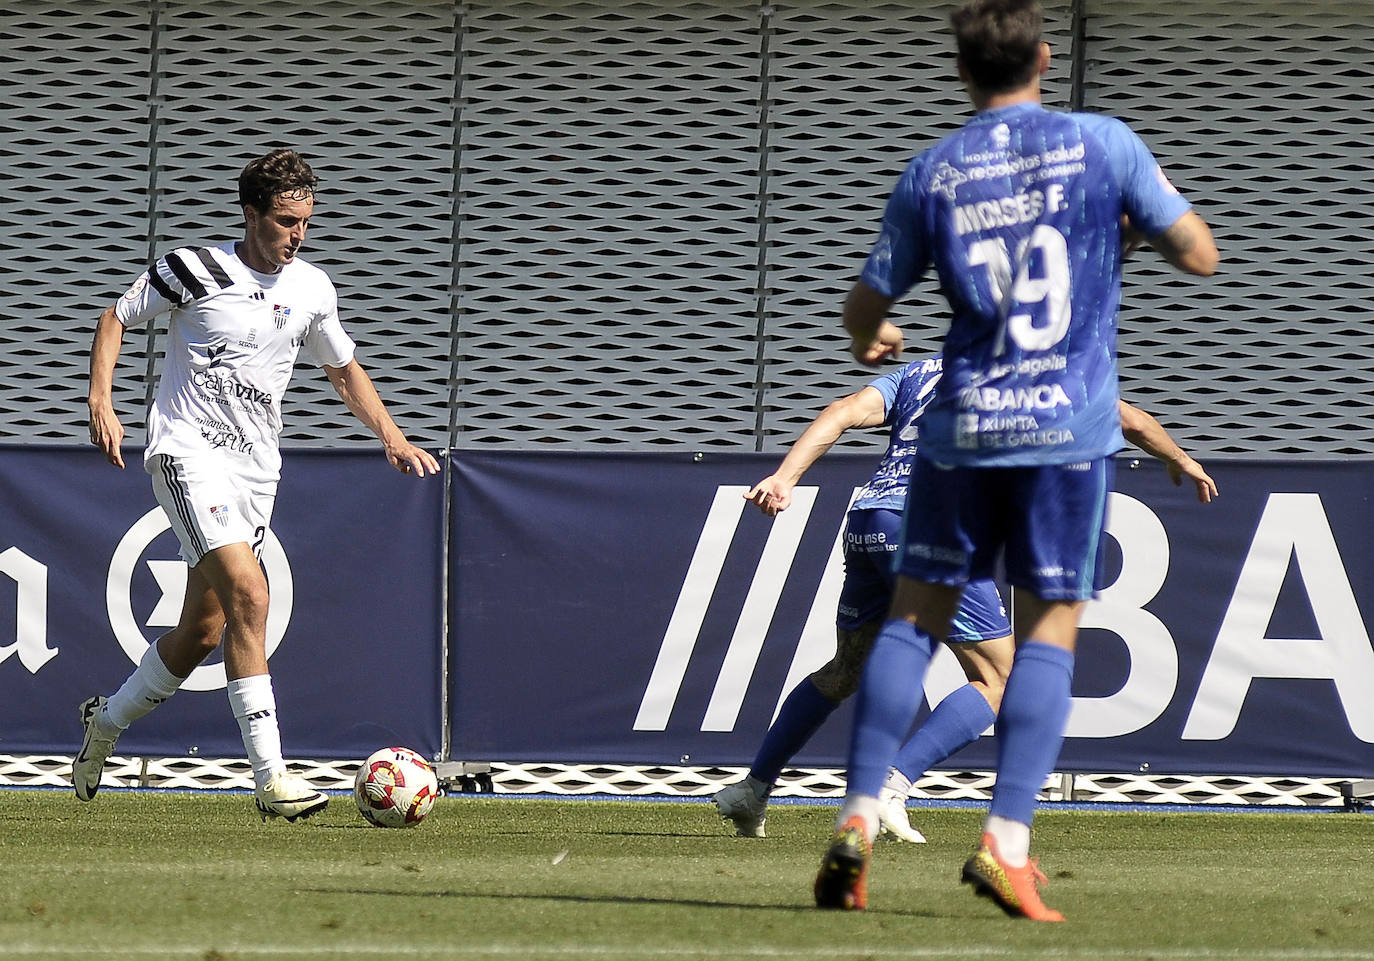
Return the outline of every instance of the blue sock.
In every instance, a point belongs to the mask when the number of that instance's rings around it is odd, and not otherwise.
[[[996,715],[982,694],[971,684],[966,684],[941,701],[898,753],[895,765],[900,772],[913,782],[929,770],[964,746],[974,741],[994,722]]]
[[[877,637],[864,669],[860,686],[849,750],[847,796],[860,795],[878,796],[899,746],[914,722],[923,700],[923,679],[934,649],[934,643],[930,636],[906,620],[896,619],[886,622]]]
[[[1031,641],[1018,647],[996,725],[996,736],[999,743],[997,777],[989,814],[1028,824],[1032,822],[1036,797],[1058,758],[1070,707],[1074,654],[1043,642]]]
[[[809,677],[798,684],[786,698],[775,721],[768,730],[750,769],[750,775],[769,785],[775,783],[783,768],[810,739],[838,705],[824,697]]]

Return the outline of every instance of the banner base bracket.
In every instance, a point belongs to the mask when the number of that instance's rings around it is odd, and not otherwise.
[[[492,793],[494,789],[492,774],[492,765],[488,762],[443,761],[434,764],[435,772],[441,787],[446,793]]]
[[[1360,812],[1374,803],[1374,779],[1365,779],[1341,784],[1340,788],[1344,806],[1346,810]]]

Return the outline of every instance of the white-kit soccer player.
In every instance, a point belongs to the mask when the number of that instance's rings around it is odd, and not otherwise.
[[[1039,0],[969,0],[951,15],[958,51],[958,71],[977,112],[962,128],[912,160],[889,197],[879,238],[844,306],[853,356],[870,365],[900,351],[902,332],[886,319],[890,307],[933,265],[952,314],[943,349],[944,372],[922,422],[922,443],[912,475],[899,568],[893,603],[863,675],[850,746],[847,795],[813,889],[818,907],[862,909],[881,788],[897,748],[920,708],[921,683],[937,640],[945,637],[965,583],[991,575],[1000,552],[1013,595],[1016,652],[997,722],[997,781],[978,847],[963,866],[963,879],[1015,917],[1062,921],[1039,897],[1040,872],[1028,855],[1036,795],[1058,756],[1071,700],[1070,686],[1079,616],[1091,596],[1111,477],[1111,455],[1123,446],[1117,394],[1116,319],[1119,310],[1124,220],[1177,268],[1202,276],[1214,272],[1218,257],[1209,229],[1168,181],[1148,149],[1124,123],[1106,116],[1048,111],[1040,103],[1039,79],[1050,66]]]
[[[253,769],[256,807],[263,817],[304,818],[325,808],[328,798],[286,769],[265,648],[269,588],[258,558],[268,528],[280,472],[281,404],[301,347],[319,364],[346,405],[382,442],[388,461],[402,473],[423,477],[440,469],[434,457],[408,440],[392,420],[339,321],[335,288],[325,272],[298,258],[313,211],[317,178],[305,160],[292,149],[276,149],[246,164],[237,183],[244,222],[242,240],[213,247],[174,249],[163,256],[99,317],[90,356],[90,439],[114,466],[124,468],[120,445],[125,433],[112,404],[112,380],[125,329],[169,315],[162,375],[148,418],[144,465],[190,569],[179,624],[151,645],[135,670],[113,695],[89,697],[80,707],[85,734],[72,771],[76,796],[90,801],[99,789],[102,769],[123,730],[169,697],[222,640],[229,701]]]
[[[713,797],[720,815],[733,823],[739,836],[764,837],[769,795],[784,766],[810,739],[835,709],[857,689],[864,663],[889,610],[897,573],[893,562],[901,540],[901,514],[908,496],[922,496],[907,484],[919,447],[920,418],[941,375],[942,358],[938,354],[917,360],[873,380],[867,387],[830,403],[793,444],[776,471],[753,486],[744,496],[771,517],[789,508],[793,489],[810,467],[849,429],[887,426],[889,442],[882,459],[847,511],[843,539],[844,579],[837,607],[835,655],[790,690],[764,737],[745,778],[722,789]],[[967,584],[946,640],[969,681],[945,697],[903,745],[879,797],[879,830],[895,839],[917,844],[926,839],[908,820],[906,802],[915,779],[975,739],[994,722],[1013,659],[1012,629],[994,581],[980,578]],[[1131,443],[1164,462],[1175,485],[1188,476],[1203,504],[1217,494],[1216,484],[1151,415],[1120,401],[1122,431]]]

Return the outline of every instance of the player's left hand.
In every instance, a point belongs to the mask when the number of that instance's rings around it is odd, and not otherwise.
[[[393,467],[404,474],[412,474],[423,478],[428,473],[436,474],[441,470],[438,462],[428,451],[406,441],[399,444],[386,446],[386,457]]]

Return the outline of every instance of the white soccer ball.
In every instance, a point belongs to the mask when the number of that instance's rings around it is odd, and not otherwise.
[[[405,747],[388,747],[373,753],[360,766],[355,777],[353,796],[357,807],[363,818],[374,826],[393,828],[414,827],[426,817],[438,796],[438,783],[434,769],[424,757]]]

